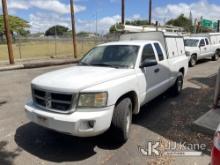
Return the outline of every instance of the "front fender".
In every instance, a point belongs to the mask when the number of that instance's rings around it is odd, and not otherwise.
[[[131,75],[114,80],[102,83],[86,89],[85,89],[80,92],[94,92],[107,91],[108,93],[108,106],[115,105],[118,99],[125,94],[129,92],[134,91],[137,95],[138,99],[139,98],[138,81],[136,75],[134,74],[135,75]]]

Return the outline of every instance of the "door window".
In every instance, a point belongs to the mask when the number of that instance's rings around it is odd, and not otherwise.
[[[156,49],[158,55],[159,61],[160,61],[164,60],[164,56],[161,48],[159,44],[158,43],[154,43],[154,45]]]
[[[142,57],[142,61],[141,59],[142,62],[148,59],[151,60],[156,60],[155,54],[153,48],[151,44],[149,44],[145,46],[143,50]]]
[[[207,38],[205,39],[206,45],[209,45],[209,42]]]
[[[205,42],[203,38],[200,42],[200,47],[204,47],[205,46]]]

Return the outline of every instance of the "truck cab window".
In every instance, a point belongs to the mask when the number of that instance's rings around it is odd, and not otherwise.
[[[158,43],[154,43],[154,45],[156,49],[158,55],[159,61],[163,61],[164,60],[164,56],[161,48],[159,44]]]
[[[155,54],[153,48],[151,44],[149,44],[145,46],[143,50],[142,57],[142,62],[148,59],[151,60],[156,60]]]
[[[209,45],[209,41],[206,37],[205,39],[206,45]]]
[[[200,42],[200,47],[204,47],[205,46],[205,42],[203,38]]]

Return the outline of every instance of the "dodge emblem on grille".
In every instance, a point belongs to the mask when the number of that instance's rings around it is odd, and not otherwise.
[[[50,93],[46,93],[45,98],[46,107],[49,108],[51,108],[52,103],[51,94]]]

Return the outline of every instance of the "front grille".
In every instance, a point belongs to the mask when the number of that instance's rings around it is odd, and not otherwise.
[[[39,89],[32,89],[33,100],[35,104],[36,104],[48,110],[60,112],[64,112],[63,113],[70,111],[72,107],[73,101],[73,95],[71,94],[63,94],[55,92],[51,92]]]

